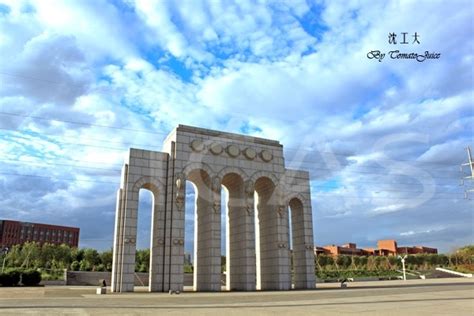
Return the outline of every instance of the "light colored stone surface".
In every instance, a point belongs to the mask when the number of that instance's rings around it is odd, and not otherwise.
[[[269,292],[196,293],[184,292],[178,295],[170,295],[166,293],[144,293],[145,288],[137,288],[138,292],[118,295],[110,294],[100,296],[95,294],[95,287],[73,287],[57,286],[21,288],[17,287],[0,288],[0,315],[155,315],[159,314],[186,315],[384,315],[474,315],[474,284],[471,279],[449,279],[394,281],[358,282],[350,283],[346,289],[338,288],[339,284],[319,284],[317,290]]]
[[[309,175],[305,171],[285,170],[282,145],[277,141],[180,125],[165,139],[162,152],[131,149],[122,173],[121,187],[117,193],[117,203],[113,259],[112,292],[124,292],[133,291],[137,228],[137,217],[139,190],[143,188],[152,191],[154,198],[152,218],[151,267],[149,291],[183,291],[184,224],[186,181],[191,181],[197,189],[195,229],[194,278],[194,291],[220,291],[221,247],[221,184],[230,192],[227,208],[227,289],[249,291],[256,290],[290,290],[292,282],[289,233],[292,229],[295,270],[295,288],[307,289],[315,287],[312,220]],[[290,208],[293,226],[289,227]]]

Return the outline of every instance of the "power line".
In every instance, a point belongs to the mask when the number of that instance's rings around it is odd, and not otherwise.
[[[119,130],[133,131],[134,132],[145,133],[157,135],[165,135],[167,134],[157,132],[153,132],[149,131],[134,129],[122,127],[104,125],[88,123],[71,121],[67,120],[63,120],[47,118],[38,116],[26,115],[15,113],[1,112],[0,110],[0,115],[12,116],[21,117],[40,120],[52,121],[65,123],[70,124],[74,124],[78,125],[95,127],[106,128],[114,129]]]
[[[325,188],[330,189],[347,188],[348,186],[362,184],[368,184],[389,185],[396,186],[394,185],[404,186],[408,185],[421,187],[425,187],[428,185],[421,183],[416,183],[394,182],[378,182],[362,181],[358,181],[355,183],[349,183],[341,182],[341,185],[323,185],[325,184],[317,185],[311,185],[312,188]],[[111,169],[96,167],[79,166],[70,164],[63,164],[43,162],[43,164],[53,165],[57,165],[70,166],[79,168],[83,169],[93,169],[109,171],[115,172],[119,173],[122,170],[115,169]],[[409,192],[413,192],[411,191],[401,190],[397,190],[382,189],[379,191]],[[103,177],[117,177],[120,175],[118,174],[114,175],[97,175]],[[429,184],[428,187],[436,187],[441,184]],[[13,161],[11,162],[22,164],[22,162],[7,159],[7,161]],[[36,165],[42,166],[41,163],[32,163]],[[28,176],[26,175],[21,173],[21,176]],[[0,160],[1,163],[6,160]]]
[[[365,174],[386,174],[385,172],[379,173],[364,170],[354,171],[348,171],[341,169],[335,169],[328,167],[325,168],[321,167],[313,167],[318,165],[319,162],[304,161],[300,161],[287,160],[290,164],[286,166],[292,168],[291,164],[297,164],[301,168],[307,168],[310,170],[323,170],[335,172],[342,171],[346,173]],[[81,144],[66,142],[57,141],[57,143],[73,146],[81,146],[112,150],[115,151],[121,151],[124,149],[129,149],[129,147],[113,147],[103,146],[88,144]],[[363,166],[359,168],[362,168],[372,170],[386,170],[393,171],[402,170],[402,169],[390,167],[388,168],[381,166]],[[435,177],[431,176],[430,178],[452,179],[455,177]],[[353,165],[342,165],[336,166],[342,168],[347,167]],[[425,169],[421,169],[427,172],[430,171]],[[305,165],[310,165],[309,167],[305,167]],[[57,145],[56,143],[52,142],[52,143]],[[433,168],[429,169],[432,170]]]
[[[118,144],[129,145],[129,146],[123,148],[137,147],[140,146],[145,147],[162,148],[162,146],[153,145],[145,144],[139,144],[135,143],[123,142],[112,141],[105,139],[103,139],[84,137],[81,136],[80,139],[83,140],[88,140],[101,142],[106,143]],[[0,127],[0,130],[5,130],[7,131],[26,134],[30,136],[36,136],[47,135],[50,137],[55,137],[68,138],[77,139],[77,136],[69,136],[63,135],[59,136],[45,133],[41,133],[41,135],[31,130],[22,130]],[[61,141],[55,140],[56,142],[60,142],[61,144]],[[48,141],[52,141],[50,140],[48,139]],[[35,134],[33,135],[30,134]]]
[[[112,166],[119,167],[119,168],[123,166],[123,163],[117,164],[106,162],[99,161],[81,160],[77,159],[73,159],[69,158],[71,159],[63,159],[63,161],[83,162],[83,163],[94,164],[107,165]],[[44,157],[42,157],[31,155],[27,155],[29,156],[21,156],[24,157],[29,157],[44,160]],[[13,159],[10,157],[2,157],[8,160],[13,160],[18,161],[18,158]],[[108,168],[103,168],[106,169]]]
[[[28,118],[44,120],[62,122],[70,124],[74,124],[107,128],[148,133],[159,135],[167,136],[168,134],[160,132],[153,132],[126,128],[113,126],[101,125],[89,123],[61,120],[29,115],[24,115],[16,113],[0,112],[1,115],[6,115],[23,117]],[[315,149],[311,149],[290,147],[284,146],[283,148],[290,151],[303,151],[313,153],[325,153],[336,156],[346,157],[350,157],[352,155],[330,152],[332,151],[323,151]],[[406,162],[427,164],[442,165],[452,165],[448,163],[434,162],[425,161],[427,162],[409,160],[397,159],[389,160],[391,159],[374,159],[370,161],[377,161],[381,162],[386,161]],[[19,132],[24,132],[14,129],[0,128],[4,130],[9,130]],[[302,160],[304,161],[299,162],[320,162],[318,161]],[[144,145],[150,147],[158,147],[160,146]],[[108,142],[108,140],[102,140],[100,141]]]
[[[59,141],[54,142],[47,140],[49,142],[54,144],[58,143],[67,145],[93,147],[103,149],[107,149],[120,151],[124,149],[129,149],[129,147],[115,147],[103,146],[88,144],[81,144]],[[311,170],[325,170],[334,172],[340,171],[328,167],[324,168],[318,167],[313,167],[321,161],[313,161],[309,160],[305,161],[296,161],[289,159],[286,160],[294,164],[299,163],[302,165],[312,165],[308,168]],[[359,167],[362,168],[374,170],[380,169],[392,171],[399,170],[396,168],[389,168],[372,166]],[[346,173],[351,173],[364,174],[362,173],[371,174],[381,174],[369,171],[360,170],[358,171],[343,171]],[[347,157],[346,155],[329,152],[328,153],[340,156]],[[345,165],[340,165],[337,167],[346,167],[352,165],[343,164]],[[450,179],[453,177],[435,177],[440,178]],[[415,161],[404,160],[408,162],[416,163]],[[25,132],[14,130],[16,132],[23,133]],[[433,162],[433,164],[439,164],[443,165],[445,164],[437,163]],[[41,119],[51,120],[53,119],[42,118]],[[18,114],[7,113],[7,114],[16,115]],[[423,162],[423,164],[430,163],[428,162]],[[165,134],[163,133],[154,133],[157,134]],[[29,115],[24,117],[30,117]],[[85,124],[84,122],[79,124]],[[109,127],[104,125],[103,127]],[[0,112],[1,114],[5,112]],[[115,128],[114,126],[110,128]],[[320,153],[322,151],[317,151]],[[9,130],[4,128],[2,129]]]
[[[374,158],[367,161],[390,162],[407,162],[425,164],[441,165],[453,167],[455,166],[455,164],[447,163],[424,161],[407,160],[399,159],[384,159]],[[325,153],[331,155],[343,157],[350,157],[353,155],[347,154],[336,153],[329,151],[323,151],[315,149],[313,150],[296,148],[292,147],[288,147],[284,146],[284,149],[292,151],[306,151],[312,153]],[[317,162],[319,161],[307,160],[303,160],[306,161]]]
[[[120,172],[120,169],[115,169],[96,167],[81,166],[72,164],[51,162],[47,162],[41,161],[45,164],[52,165],[60,165],[81,168],[102,170]],[[384,182],[376,181],[378,182],[364,181],[356,181],[357,183],[376,184],[384,184],[393,185],[402,184],[406,185],[427,186],[422,183],[404,182]],[[38,162],[23,161],[15,159],[9,159],[5,157],[0,157],[0,162],[12,162],[16,164],[29,165],[29,164],[42,165]],[[364,174],[372,175],[395,176],[384,173],[369,172],[357,171],[344,171],[347,173]],[[424,179],[457,179],[457,177],[421,177]],[[95,162],[85,161],[79,160],[71,160],[71,161],[91,163],[97,163]],[[332,179],[326,180],[315,179],[311,179],[311,181],[332,181]],[[449,185],[449,183],[437,183],[433,185]],[[315,169],[321,169],[330,171],[334,170],[323,168],[312,168]],[[117,166],[119,165],[113,164],[109,164],[112,166]]]
[[[51,142],[46,140],[46,141],[56,145],[61,144],[72,146],[81,146],[112,150],[115,151],[122,151],[125,149],[130,149],[130,147],[112,147],[99,145],[87,144],[75,143],[60,141]],[[286,161],[290,164],[286,166],[291,168],[291,164],[296,164],[300,166],[310,165],[309,169],[335,171],[335,169],[328,167],[324,168],[320,167],[312,167],[320,163],[320,161],[315,162],[309,161],[294,161],[290,159]],[[382,166],[362,166],[361,168],[369,169],[374,170],[390,170],[392,171],[397,170],[401,169],[391,167],[387,168]],[[367,173],[363,169],[358,171],[344,171],[347,173]],[[353,165],[340,165],[336,167],[343,167],[341,168],[347,167]],[[445,178],[451,178],[450,176]],[[374,173],[369,171],[369,173]],[[440,168],[435,169],[439,170]],[[432,170],[433,168],[429,169]]]
[[[71,178],[64,178],[48,176],[36,175],[26,174],[10,173],[4,172],[0,172],[0,175],[13,176],[28,177],[41,178],[45,178],[58,180],[71,181],[89,182],[96,183],[113,184],[117,185],[120,181],[112,182],[108,181],[92,180],[81,179]]]
[[[0,162],[4,162],[7,161],[15,163],[15,164],[30,165],[30,164],[42,166],[45,164],[47,165],[51,165],[68,166],[83,169],[87,169],[104,170],[108,171],[121,172],[121,170],[119,169],[113,169],[97,167],[85,166],[81,166],[72,164],[68,164],[53,162],[42,161],[42,162],[21,161],[16,160],[12,159],[0,159]]]
[[[58,180],[71,181],[75,181],[88,182],[97,183],[112,184],[116,185],[120,181],[114,182],[109,181],[91,180],[71,178],[67,178],[47,176],[40,175],[24,174],[14,173],[0,172],[1,175],[14,176],[24,177],[45,178]],[[410,191],[404,190],[390,190],[380,190],[380,192],[402,192],[413,193],[417,194],[417,192]],[[319,192],[319,194],[328,195],[333,194],[340,195],[337,193]],[[440,194],[451,194],[456,195],[460,193],[452,192],[443,192]],[[324,188],[332,188],[339,189],[343,187],[318,186]],[[339,193],[344,195],[344,197],[348,196],[344,193]],[[371,196],[370,198],[379,198]],[[372,193],[380,193],[376,191]],[[311,186],[314,187],[319,187],[317,186]]]

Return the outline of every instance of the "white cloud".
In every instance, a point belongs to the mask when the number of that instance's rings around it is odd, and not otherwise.
[[[378,214],[394,212],[401,210],[402,210],[407,207],[403,204],[390,204],[392,205],[387,205],[374,208],[373,211],[373,212]]]
[[[162,48],[179,58],[189,56],[198,61],[210,62],[216,57],[209,53],[208,48],[214,49],[225,55],[231,55],[238,54],[245,59],[254,57],[263,58],[269,57],[271,58],[292,53],[300,53],[306,50],[315,43],[314,39],[303,30],[296,18],[304,15],[309,9],[304,1],[294,1],[284,4],[275,4],[268,6],[263,3],[249,3],[241,1],[227,1],[223,2],[207,1],[185,2],[176,7],[172,6],[170,2],[162,2],[156,3],[148,1],[136,0],[134,4],[141,17],[154,35],[153,39],[157,41]],[[251,54],[244,56],[239,53],[249,49]]]

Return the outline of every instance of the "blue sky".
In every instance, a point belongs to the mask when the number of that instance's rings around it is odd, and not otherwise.
[[[473,201],[465,199],[459,167],[467,158],[464,147],[473,146],[473,4],[469,1],[160,1],[133,0],[122,1],[47,1],[0,0],[0,217],[81,227],[81,246],[108,249],[112,243],[116,191],[119,185],[120,169],[129,146],[159,151],[165,135],[179,123],[279,140],[285,147],[287,167],[309,170],[312,180],[312,200],[315,242],[319,245],[354,242],[362,246],[375,246],[377,239],[393,238],[403,245],[428,245],[447,251],[473,242]],[[150,196],[144,191],[141,204],[139,248],[148,246]],[[440,58],[422,61],[389,58],[388,52],[395,50],[405,53],[441,53]],[[389,44],[388,33],[396,33],[400,41],[403,32],[407,32],[410,44]],[[375,49],[388,54],[382,61],[367,58],[367,54]],[[192,236],[192,203],[188,203],[187,236]],[[421,44],[412,43],[415,31]],[[192,242],[191,237],[186,242],[188,251]]]

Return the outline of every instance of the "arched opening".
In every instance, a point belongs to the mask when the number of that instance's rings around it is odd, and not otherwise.
[[[195,219],[196,207],[195,207],[197,195],[197,190],[194,184],[190,181],[186,181],[186,188],[185,195],[186,193],[185,214],[185,234],[184,241],[185,239],[184,260],[184,280],[183,282],[184,286],[189,286],[194,287],[194,279],[193,275],[195,262],[194,259],[195,243],[194,245],[195,237]]]
[[[241,176],[236,173],[230,173],[223,176],[222,183],[228,193],[228,199],[226,207],[226,217],[227,221],[226,232],[226,290],[255,290],[255,261],[254,244],[254,220],[251,213],[247,210],[244,182]]]
[[[220,207],[220,184],[211,184],[211,179],[208,173],[201,169],[194,169],[187,174],[187,180],[191,182],[195,188],[195,213],[194,220],[195,224],[194,229],[193,282],[193,289],[196,291],[220,291],[221,253],[221,238],[220,234],[221,228]]]
[[[138,199],[137,227],[136,249],[135,260],[134,283],[139,286],[149,286],[149,276],[151,261],[150,250],[151,252],[151,243],[152,217],[154,202],[154,195],[152,191],[143,187],[139,190]]]
[[[286,216],[279,213],[276,190],[276,187],[272,180],[266,177],[261,177],[255,183],[255,221],[256,239],[255,246],[256,248],[257,290],[274,290],[285,289],[286,285],[282,282],[286,276],[286,269],[289,269],[289,265],[282,254],[287,249],[283,249],[285,245],[283,238],[278,232],[282,233],[287,225],[283,225],[279,231],[279,216]]]
[[[124,250],[124,256],[128,257],[128,267],[123,267],[124,278],[126,278],[127,287],[133,287],[134,283],[140,286],[148,286],[149,292],[162,290],[163,270],[163,254],[164,249],[158,240],[164,239],[164,225],[160,220],[164,213],[164,199],[160,196],[158,187],[152,183],[147,182],[134,187],[129,200],[130,214],[126,221],[125,228],[129,230],[128,234],[133,237],[125,242],[130,245],[128,250]],[[148,275],[141,275],[138,273],[147,273]]]
[[[229,256],[228,251],[229,248],[228,243],[229,238],[228,235],[229,231],[228,230],[229,225],[228,221],[229,219],[228,215],[228,211],[229,191],[225,186],[221,185],[221,192],[220,190],[221,202],[221,278],[223,273],[226,276],[224,280],[226,290],[228,290],[229,281],[228,278],[229,273],[228,260]]]
[[[292,259],[292,280],[295,288],[306,288],[306,265],[307,267],[306,258],[305,237],[304,214],[304,206],[300,199],[294,198],[289,201],[289,219],[290,235]]]

